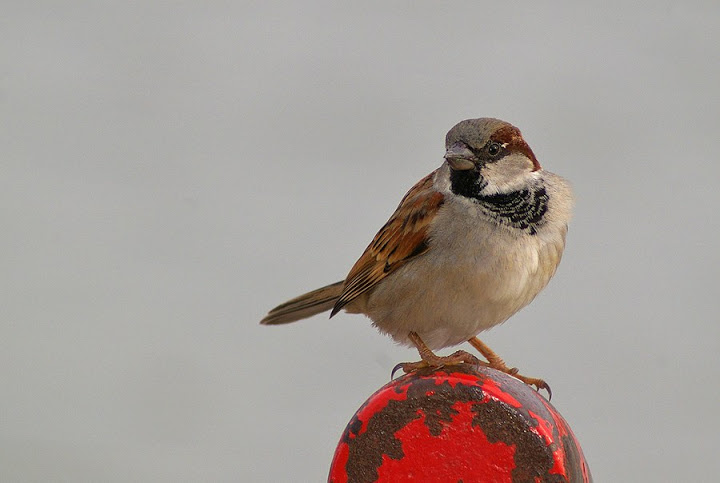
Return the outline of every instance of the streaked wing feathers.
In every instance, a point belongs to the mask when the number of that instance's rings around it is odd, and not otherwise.
[[[444,196],[433,189],[434,172],[418,182],[402,199],[399,206],[386,224],[381,228],[365,251],[352,268],[347,276],[342,294],[333,307],[331,317],[354,299],[371,288],[409,260],[425,252],[428,247],[427,236],[429,225],[437,211],[443,204]]]

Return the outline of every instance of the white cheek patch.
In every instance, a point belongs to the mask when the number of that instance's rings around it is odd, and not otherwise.
[[[482,175],[487,183],[487,186],[484,191],[488,194],[507,193],[517,191],[526,188],[529,181],[535,177],[536,172],[532,172],[532,165],[530,161],[527,157],[517,154],[512,154],[502,159],[496,163],[492,163],[485,166],[482,171]]]

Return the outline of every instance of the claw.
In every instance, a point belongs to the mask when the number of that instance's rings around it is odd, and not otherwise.
[[[544,389],[547,391],[548,395],[548,400],[549,402],[552,398],[552,393],[551,389],[549,385],[543,381],[542,380],[543,384],[539,386],[535,386],[537,387],[537,391],[540,392],[540,389]]]
[[[544,380],[537,378],[532,378],[524,376],[516,374],[512,376],[527,384],[535,388],[537,392],[544,389],[548,394],[548,402],[552,397],[552,392],[550,387]]]
[[[395,365],[391,372],[391,380],[393,380],[396,372],[403,367],[406,363],[402,363],[402,362]]]

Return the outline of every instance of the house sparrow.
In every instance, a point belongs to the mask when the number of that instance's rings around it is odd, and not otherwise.
[[[260,324],[272,325],[290,323],[331,309],[330,318],[343,309],[349,313],[364,313],[381,332],[390,335],[396,342],[418,348],[422,361],[397,365],[407,372],[426,367],[440,367],[464,362],[481,364],[506,372],[537,388],[550,389],[543,380],[520,375],[475,336],[481,332],[503,322],[533,300],[554,274],[562,256],[573,201],[570,186],[564,179],[543,169],[516,127],[499,119],[481,118],[461,121],[447,133],[445,160],[440,167],[413,186],[352,268],[345,280],[318,289],[293,299],[271,310]],[[449,356],[439,357],[432,351],[466,342],[470,342],[489,362],[481,362],[466,351],[458,351]]]

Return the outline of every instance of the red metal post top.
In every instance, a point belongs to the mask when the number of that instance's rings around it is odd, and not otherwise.
[[[379,482],[574,482],[591,482],[592,478],[579,444],[567,423],[552,405],[534,390],[517,379],[492,369],[462,365],[442,369],[415,372],[391,381],[371,396],[356,413],[347,426],[336,449],[328,480],[333,483]]]

